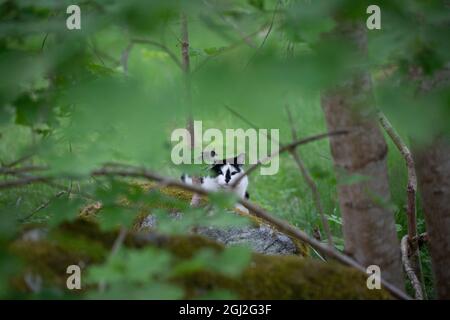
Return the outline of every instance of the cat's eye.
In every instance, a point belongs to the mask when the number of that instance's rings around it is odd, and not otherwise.
[[[231,173],[231,175],[234,175],[238,173],[239,172],[235,172]]]

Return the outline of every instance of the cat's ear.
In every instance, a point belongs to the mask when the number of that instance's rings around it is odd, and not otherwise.
[[[244,164],[245,160],[245,153],[242,153],[240,154],[236,157],[234,159],[234,164],[241,166]]]

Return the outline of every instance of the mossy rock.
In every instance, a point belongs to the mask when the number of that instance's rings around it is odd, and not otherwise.
[[[186,289],[186,298],[196,299],[212,289],[226,289],[242,299],[386,299],[391,297],[385,290],[367,290],[365,274],[333,262],[323,262],[316,260],[294,256],[269,256],[258,254],[252,254],[251,263],[238,278],[233,278],[211,271],[196,271],[170,280]],[[15,241],[10,248],[11,252],[22,258],[25,263],[27,271],[42,277],[44,286],[65,291],[66,271],[67,266],[73,264],[88,266],[105,261],[118,235],[117,232],[102,232],[94,222],[81,219],[74,222],[64,224],[47,234],[45,238],[33,241],[22,238]],[[141,248],[148,246],[168,250],[180,261],[190,258],[200,250],[208,248],[219,252],[225,248],[217,243],[196,235],[180,236],[168,236],[153,234],[128,233],[124,241],[124,247]],[[28,290],[26,285],[19,276],[13,285],[22,292]],[[91,289],[89,287],[81,291],[80,295]]]
[[[136,184],[146,192],[152,192],[152,190],[159,192],[163,195],[182,202],[188,206],[194,193],[175,187],[162,187],[155,183],[148,182]],[[156,202],[149,205],[147,204],[141,207],[141,208],[137,214],[133,227],[134,231],[139,231],[144,222],[154,209],[164,209],[170,212],[178,212],[180,209],[170,205],[168,202]],[[251,226],[258,228],[262,226],[268,226],[276,232],[279,235],[283,234],[277,227],[272,225],[253,215],[234,208],[233,209],[232,213],[245,217],[250,221]],[[288,253],[303,256],[309,256],[309,248],[304,242],[286,235],[288,241],[293,249],[289,250],[282,250]],[[99,202],[95,202],[82,209],[80,216],[81,217],[94,220],[101,212],[102,206]],[[132,203],[127,199],[121,199],[121,205],[129,205]],[[201,197],[200,205],[206,205],[208,200],[204,197]],[[254,233],[260,237],[268,237],[267,234],[261,234],[263,230],[261,230],[261,233]],[[272,250],[273,254],[277,254],[276,250]],[[255,239],[254,243],[258,244]],[[238,233],[238,229],[234,230]],[[222,234],[227,232],[225,230]],[[216,240],[213,236],[212,239]],[[280,246],[282,249],[283,245]]]

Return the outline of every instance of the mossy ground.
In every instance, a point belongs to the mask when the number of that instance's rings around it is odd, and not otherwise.
[[[211,289],[225,289],[244,299],[377,299],[390,298],[389,294],[383,290],[367,290],[365,276],[352,269],[330,262],[326,263],[311,259],[294,256],[268,256],[253,254],[250,264],[239,277],[233,278],[210,271],[196,271],[171,280],[185,288],[186,298],[196,299]],[[96,223],[81,218],[73,222],[64,224],[50,232],[45,238],[35,241],[21,239],[14,242],[10,248],[12,252],[22,258],[25,263],[27,272],[40,275],[47,287],[65,288],[67,265],[75,264],[87,266],[104,261],[110,252],[118,233],[114,231],[107,232],[101,231]],[[180,261],[190,258],[201,249],[208,248],[218,251],[224,250],[223,246],[210,240],[195,235],[185,236],[163,236],[155,233],[153,238],[136,233],[128,233],[124,243],[126,247],[139,248],[151,246],[168,250]],[[19,278],[13,283],[19,290],[26,291],[28,286]],[[86,287],[80,294],[93,288]]]

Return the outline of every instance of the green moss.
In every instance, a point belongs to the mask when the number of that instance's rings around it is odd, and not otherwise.
[[[269,256],[253,254],[251,263],[238,278],[231,278],[209,271],[196,271],[171,280],[185,288],[186,298],[196,299],[211,289],[228,289],[242,299],[381,299],[390,297],[385,290],[368,290],[365,285],[366,280],[364,275],[354,270],[332,262],[326,263],[316,260],[294,256]],[[95,223],[80,218],[74,222],[64,224],[50,233],[48,239],[37,241],[16,240],[11,247],[11,251],[23,258],[27,270],[42,276],[45,285],[65,289],[66,269],[68,265],[81,263],[87,266],[105,261],[117,236],[117,232],[102,232]],[[152,246],[168,250],[180,261],[191,257],[199,250],[207,248],[219,251],[225,249],[222,245],[199,236],[164,236],[154,233],[144,235],[130,232],[123,244],[128,247],[138,248]],[[19,290],[26,290],[24,285],[16,284]]]
[[[246,269],[238,279],[232,279],[209,272],[199,272],[178,280],[187,287],[189,297],[194,298],[206,290],[218,287],[235,292],[242,299],[389,299],[390,295],[385,290],[368,290],[365,284],[366,282],[364,275],[354,270],[332,262],[326,263],[310,259],[303,259],[293,256],[274,257],[270,256],[254,255],[252,265]]]

